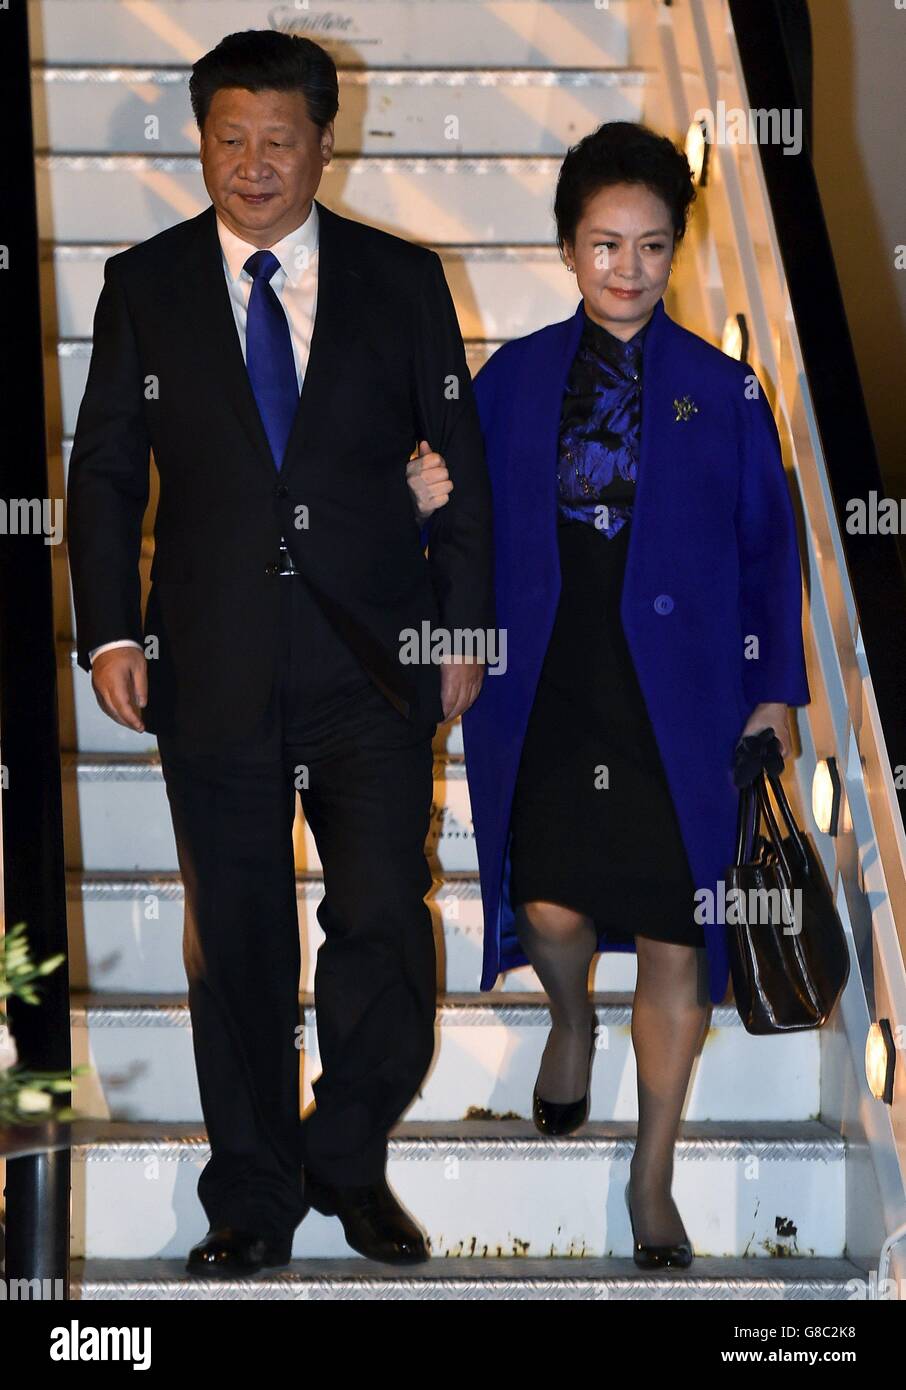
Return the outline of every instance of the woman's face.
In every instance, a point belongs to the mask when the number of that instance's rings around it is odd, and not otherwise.
[[[668,207],[660,197],[642,185],[621,184],[602,188],[586,201],[573,241],[564,243],[565,261],[574,268],[588,316],[625,342],[648,321],[668,282],[674,247],[672,222]]]

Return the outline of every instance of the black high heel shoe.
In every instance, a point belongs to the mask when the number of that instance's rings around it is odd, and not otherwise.
[[[545,1100],[539,1095],[536,1087],[533,1092],[533,1120],[536,1128],[545,1136],[560,1137],[570,1134],[580,1127],[588,1118],[590,1102],[590,1081],[592,1060],[594,1055],[597,1026],[597,1017],[593,1010],[592,1016],[588,1066],[588,1077],[585,1094],[574,1102],[561,1103]]]
[[[658,1246],[643,1244],[636,1239],[629,1194],[629,1184],[627,1183],[624,1194],[632,1231],[634,1247],[633,1258],[638,1268],[649,1269],[668,1267],[685,1268],[691,1266],[694,1256],[691,1244],[687,1238],[675,1244]]]

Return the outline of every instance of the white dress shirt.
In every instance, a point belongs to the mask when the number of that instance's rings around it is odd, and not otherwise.
[[[282,305],[289,324],[298,385],[300,392],[308,360],[317,304],[318,216],[314,199],[306,221],[269,248],[281,264],[269,281]],[[245,261],[260,248],[243,240],[226,226],[218,216],[216,220],[222,255],[222,264],[244,360],[246,355],[246,321],[252,278],[244,269]],[[131,639],[118,639],[93,648],[88,655],[91,662],[98,653],[115,647],[130,646],[141,648],[141,644]]]

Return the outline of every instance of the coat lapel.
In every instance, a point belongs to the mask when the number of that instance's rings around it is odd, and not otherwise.
[[[183,283],[185,295],[179,297],[186,314],[186,326],[197,344],[199,352],[205,360],[217,364],[217,379],[222,390],[218,408],[225,406],[234,412],[251,447],[256,466],[267,467],[272,478],[277,473],[245,365],[223,268],[222,252],[217,231],[215,208],[211,205],[198,219],[198,235]]]
[[[658,553],[658,545],[652,545],[652,536],[659,523],[662,509],[658,504],[669,500],[657,477],[658,470],[669,466],[674,473],[678,467],[677,450],[682,447],[685,436],[669,434],[673,414],[672,395],[677,393],[669,383],[670,331],[672,324],[660,299],[656,304],[643,342],[642,371],[640,453],[623,584],[623,615],[625,620],[627,602],[643,579],[641,569],[643,554],[650,558]]]
[[[515,469],[527,503],[513,517],[513,524],[532,532],[535,560],[528,582],[540,594],[551,584],[557,582],[557,464],[562,401],[570,368],[583,329],[584,309],[581,300],[572,318],[555,325],[558,331],[544,342],[542,360],[533,355],[524,365],[532,386],[525,396],[531,401],[531,408],[509,441]]]
[[[225,278],[213,204],[198,217],[198,234],[181,279],[180,302],[186,315],[186,324],[205,359],[216,364],[224,404],[235,413],[251,448],[255,466],[265,468],[270,479],[278,476],[246,368]],[[317,201],[319,220],[318,281],[314,328],[298,406],[290,434],[280,476],[285,476],[302,455],[314,415],[340,365],[342,344],[349,329],[353,307],[356,270],[342,255],[342,220]]]
[[[538,384],[537,400],[539,415],[545,423],[538,436],[541,447],[539,453],[543,455],[546,479],[550,480],[549,460],[553,457],[555,474],[558,453],[562,402],[571,365],[579,344],[584,324],[584,302],[580,301],[571,319],[562,322],[560,334],[555,346],[552,365],[553,369],[544,373]]]
[[[649,591],[671,567],[685,568],[689,553],[689,538],[683,518],[689,516],[688,497],[690,491],[706,487],[708,454],[713,452],[714,420],[703,395],[701,380],[682,330],[668,314],[661,299],[656,306],[642,349],[642,412],[639,466],[625,567],[621,613],[626,627],[633,626],[633,605],[640,602],[645,606],[652,601]],[[695,410],[688,418],[678,417],[676,403],[686,397]]]
[[[313,437],[313,425],[319,411],[329,399],[332,387],[341,371],[344,346],[354,340],[355,328],[354,322],[360,297],[356,292],[361,280],[354,258],[344,253],[345,220],[316,200],[319,221],[318,280],[315,317],[308,362],[304,372],[300,401],[289,436],[281,474],[285,476],[302,458],[307,441]]]

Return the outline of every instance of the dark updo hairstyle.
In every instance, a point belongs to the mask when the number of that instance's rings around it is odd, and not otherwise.
[[[554,205],[558,246],[562,254],[565,241],[573,241],[587,201],[603,188],[623,183],[643,185],[663,201],[669,210],[674,232],[674,251],[682,240],[696,191],[689,164],[684,154],[666,137],[639,123],[614,121],[603,124],[569,149],[560,169]]]
[[[218,90],[225,88],[242,88],[256,93],[265,90],[304,92],[310,119],[322,130],[335,116],[338,109],[338,82],[335,62],[325,50],[308,38],[271,30],[252,30],[229,34],[193,65],[189,85],[191,105],[199,130],[203,128],[213,97]]]

